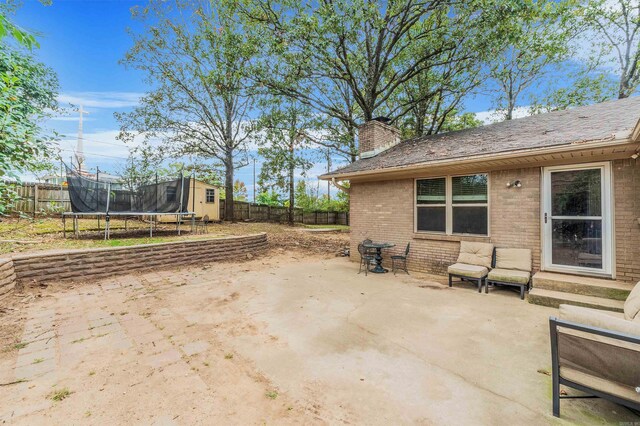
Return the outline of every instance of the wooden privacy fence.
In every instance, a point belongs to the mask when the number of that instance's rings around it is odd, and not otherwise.
[[[234,201],[234,212],[235,220],[251,220],[261,222],[276,222],[283,223],[288,221],[288,208],[279,206],[271,206],[260,204],[238,201]],[[294,208],[294,222],[307,224],[330,225],[349,225],[349,212],[319,211],[306,212],[300,208]],[[220,216],[224,221],[225,217],[225,199],[220,199]]]
[[[33,215],[49,215],[72,211],[67,188],[59,185],[36,183],[23,183],[17,184],[11,182],[20,198],[12,210],[13,213],[23,213]],[[288,221],[288,207],[272,206],[246,202],[234,201],[234,215],[236,220],[251,220],[261,222],[274,222],[283,223]],[[299,223],[325,225],[349,225],[349,212],[319,211],[306,212],[299,208],[294,208],[294,222]],[[220,218],[225,220],[225,199],[220,199]]]
[[[13,187],[20,198],[11,210],[14,213],[24,213],[33,215],[42,214],[53,214],[71,210],[71,206],[67,189],[59,185],[40,183],[19,183],[5,182],[9,185]]]

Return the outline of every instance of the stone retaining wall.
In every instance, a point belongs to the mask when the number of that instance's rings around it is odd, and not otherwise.
[[[16,276],[12,259],[10,258],[0,258],[0,300],[7,295],[15,288],[16,280]]]
[[[12,257],[16,280],[19,285],[51,281],[96,279],[139,271],[164,268],[173,268],[190,264],[203,264],[214,261],[229,259],[243,259],[247,254],[258,255],[267,249],[267,237],[265,233],[253,235],[202,240],[184,241],[109,248],[68,250],[45,253],[20,254]],[[0,287],[3,269],[0,262]]]

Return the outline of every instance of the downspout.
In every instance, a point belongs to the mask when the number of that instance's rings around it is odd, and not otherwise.
[[[332,184],[339,189],[345,192],[345,193],[349,193],[350,192],[350,188],[342,185],[335,180],[335,177],[332,177],[331,180]]]

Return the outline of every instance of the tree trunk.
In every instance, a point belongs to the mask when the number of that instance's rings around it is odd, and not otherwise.
[[[288,184],[289,188],[289,198],[288,221],[289,225],[292,226],[294,225],[294,204],[295,200],[294,191],[295,191],[294,184],[294,165],[295,167],[294,158],[294,140],[292,139],[290,143],[289,150],[288,178],[289,180]]]
[[[234,170],[233,157],[230,151],[226,153],[225,170],[225,219],[228,221],[235,222],[234,209]]]
[[[628,88],[627,79],[625,75],[623,74],[620,81],[619,88],[618,99],[623,99],[629,97],[629,92]]]

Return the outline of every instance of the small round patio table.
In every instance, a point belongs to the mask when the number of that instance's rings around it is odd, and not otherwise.
[[[376,249],[376,254],[374,258],[376,262],[376,266],[369,272],[378,273],[385,273],[389,270],[382,267],[382,249],[386,248],[390,248],[395,246],[395,244],[389,243],[371,243],[365,243],[362,245],[366,248],[372,248]]]

